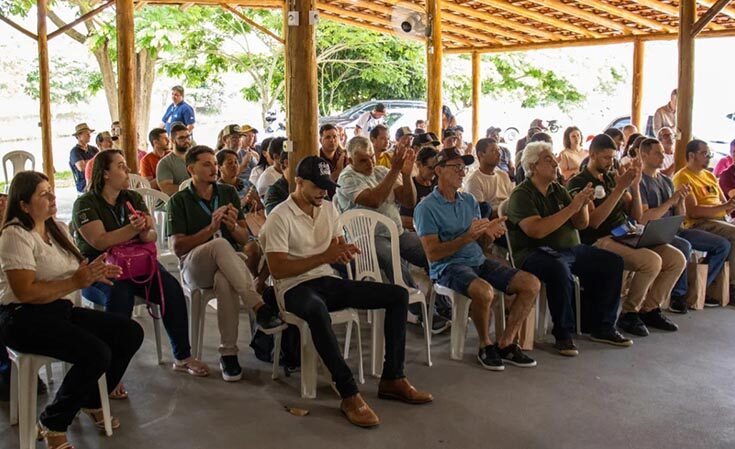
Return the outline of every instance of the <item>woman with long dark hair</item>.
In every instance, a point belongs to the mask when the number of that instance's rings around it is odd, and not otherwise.
[[[55,220],[56,208],[55,196],[46,176],[38,172],[26,171],[16,175],[11,183],[5,220],[0,235],[0,332],[7,346],[21,352],[49,356],[72,364],[53,401],[41,414],[39,421],[39,434],[51,449],[70,448],[65,432],[80,409],[91,417],[96,427],[104,429],[103,418],[97,384],[98,379],[105,373],[109,389],[120,381],[131,359],[142,343],[144,330],[131,319],[73,306],[71,299],[77,290],[88,287],[94,283],[111,284],[110,279],[120,276],[121,268],[105,263],[102,257],[86,260],[72,242],[64,225]],[[120,426],[119,420],[113,418],[113,429]]]
[[[559,155],[558,161],[560,170],[565,181],[566,182],[573,176],[579,173],[582,161],[588,156],[588,152],[582,148],[582,134],[579,128],[575,126],[571,126],[565,129],[563,136],[563,142],[564,148]]]
[[[113,247],[131,241],[156,242],[156,234],[151,217],[140,194],[129,189],[129,171],[122,152],[118,150],[108,150],[95,159],[89,190],[74,202],[73,219],[77,245],[84,256],[93,258]],[[179,282],[158,263],[164,296],[161,318],[168,334],[175,359],[172,369],[196,376],[208,376],[208,366],[192,357],[188,331],[188,318],[184,294]],[[118,280],[109,285],[96,283],[82,292],[85,298],[105,307],[107,312],[126,317],[131,317],[136,296],[145,298],[147,288],[149,302],[162,304],[158,277],[154,276],[150,285],[143,285],[130,280]],[[121,385],[112,398],[125,398],[126,393]]]

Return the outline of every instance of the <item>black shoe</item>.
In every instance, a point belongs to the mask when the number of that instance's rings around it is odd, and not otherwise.
[[[498,352],[504,362],[519,367],[533,367],[537,366],[537,362],[522,351],[519,345],[515,344],[512,344],[504,348],[499,348]]]
[[[496,345],[489,345],[480,349],[477,358],[480,364],[486,369],[493,371],[504,371],[504,366],[503,361],[498,352]]]
[[[593,341],[617,346],[626,347],[632,346],[633,342],[632,340],[625,337],[613,327],[611,327],[606,330],[591,333],[589,338]]]
[[[234,382],[239,381],[242,377],[242,370],[236,355],[231,355],[229,356],[222,356],[220,359],[220,368],[222,372],[222,376],[225,381],[230,382]]]
[[[431,332],[434,336],[442,333],[451,327],[451,322],[447,320],[443,317],[435,313],[432,319],[432,325]],[[423,315],[419,313],[418,320],[419,325],[423,328],[424,326]]]
[[[635,312],[629,312],[621,315],[618,320],[617,323],[618,328],[623,331],[634,335],[644,337],[649,335],[649,332],[645,325],[641,320],[639,314]]]
[[[556,340],[554,347],[558,352],[561,355],[569,357],[573,357],[578,356],[579,352],[577,346],[571,338],[570,339]]]
[[[685,297],[681,296],[672,296],[671,299],[669,309],[670,311],[675,313],[684,314],[688,313],[688,305]]]
[[[259,326],[263,329],[271,329],[279,326],[283,324],[282,320],[271,309],[267,304],[263,304],[256,312],[256,321]]]
[[[452,319],[452,309],[450,308],[441,308],[436,310],[436,313],[440,316],[446,320],[451,323]]]
[[[657,329],[668,331],[678,331],[678,326],[674,322],[664,315],[660,308],[657,308],[648,312],[643,312],[639,314],[642,321],[646,326],[651,327]]]
[[[704,307],[710,307],[708,308],[716,307],[720,307],[720,301],[708,296],[705,299]]]

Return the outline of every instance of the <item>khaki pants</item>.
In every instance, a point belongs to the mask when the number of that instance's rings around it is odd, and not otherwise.
[[[612,252],[624,258],[624,269],[633,272],[633,277],[630,283],[629,293],[622,306],[622,312],[647,312],[660,307],[670,296],[676,282],[686,267],[686,260],[683,254],[671,245],[662,245],[652,248],[641,248],[635,249],[617,242],[610,237],[603,237],[596,242],[595,246]]]
[[[694,228],[706,231],[722,237],[730,241],[732,245],[729,255],[728,261],[730,262],[731,274],[735,265],[735,225],[734,225],[722,220],[710,219],[705,219],[697,222],[693,227]],[[729,281],[732,286],[734,284],[732,275]]]
[[[216,238],[191,250],[183,259],[181,269],[183,280],[189,287],[207,289],[214,288],[217,300],[217,311],[218,325],[221,338],[219,350],[221,355],[236,355],[238,351],[237,342],[239,318],[239,302],[241,297],[246,307],[251,308],[262,300],[254,290],[252,276],[244,261],[226,239]]]

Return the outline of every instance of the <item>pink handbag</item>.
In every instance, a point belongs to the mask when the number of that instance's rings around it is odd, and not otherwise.
[[[155,277],[157,277],[159,286],[161,315],[165,314],[165,302],[161,276],[159,266],[157,260],[157,250],[155,242],[139,242],[129,241],[124,243],[114,246],[107,250],[106,257],[106,263],[119,266],[122,270],[122,273],[118,280],[129,280],[135,284],[146,285],[146,291],[145,300],[149,314],[155,319],[160,319],[152,311],[150,303],[150,288],[152,285]]]

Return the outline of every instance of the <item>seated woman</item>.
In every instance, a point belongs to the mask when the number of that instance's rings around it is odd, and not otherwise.
[[[274,163],[268,151],[272,140],[271,138],[267,138],[262,141],[258,151],[259,153],[259,159],[256,166],[252,168],[248,179],[251,185],[256,186],[260,177],[265,171],[269,167]]]
[[[156,236],[153,221],[141,197],[137,192],[129,190],[129,171],[121,150],[109,150],[96,159],[88,192],[82,195],[75,201],[73,209],[73,224],[76,231],[76,242],[82,254],[91,259],[116,245],[130,241],[155,242]],[[175,359],[172,369],[196,376],[208,376],[208,367],[191,356],[186,303],[183,291],[178,281],[159,264],[160,278],[163,284],[164,300],[162,320],[168,334]],[[136,283],[131,280],[117,280],[110,285],[96,283],[82,292],[85,298],[106,308],[107,312],[126,317],[131,316],[136,296],[146,298],[146,285]],[[149,288],[149,300],[157,305],[161,303],[158,280],[155,276]],[[113,398],[127,396],[122,385]],[[129,209],[127,202],[141,215],[136,218]]]
[[[128,318],[77,307],[69,300],[77,290],[88,287],[93,283],[110,284],[109,278],[120,276],[121,268],[104,263],[102,256],[88,262],[73,244],[65,227],[54,219],[56,212],[55,196],[46,176],[38,172],[25,171],[16,175],[11,184],[6,219],[0,234],[0,333],[7,346],[20,352],[49,356],[72,364],[52,403],[40,414],[39,435],[46,439],[47,448],[71,448],[64,434],[80,409],[92,419],[96,427],[103,430],[104,426],[97,380],[105,373],[110,389],[120,381],[131,359],[142,343],[143,331],[139,325]],[[114,417],[112,423],[114,429],[119,428],[120,422]]]
[[[254,206],[256,210],[263,208],[254,186],[246,184],[238,175],[240,167],[237,154],[234,150],[223,149],[217,152],[216,157],[217,163],[219,167],[219,183],[233,186],[236,190],[241,200],[241,208],[248,209]]]

